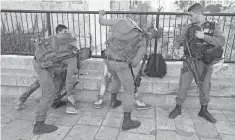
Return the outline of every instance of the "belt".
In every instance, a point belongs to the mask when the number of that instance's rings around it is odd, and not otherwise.
[[[104,56],[103,58],[110,61],[115,61],[120,62],[124,62],[126,61],[116,59],[108,56]]]

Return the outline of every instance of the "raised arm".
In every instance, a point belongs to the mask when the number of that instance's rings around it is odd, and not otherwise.
[[[115,24],[120,20],[118,19],[106,19],[104,18],[105,12],[104,10],[100,10],[99,13],[99,23],[104,26],[113,26]]]

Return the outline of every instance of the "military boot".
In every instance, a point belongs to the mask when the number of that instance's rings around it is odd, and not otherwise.
[[[125,131],[132,129],[138,128],[141,124],[141,123],[142,122],[138,121],[131,120],[131,112],[124,112],[124,119],[122,125],[122,130]]]
[[[198,114],[198,116],[202,117],[203,118],[212,123],[216,123],[218,121],[208,112],[207,108],[207,105],[201,105],[201,108]]]
[[[111,96],[111,100],[110,107],[115,108],[121,105],[121,101],[117,100],[116,95],[117,97],[117,93],[112,93]]]
[[[175,109],[171,111],[169,115],[168,114],[168,118],[173,119],[177,117],[179,115],[181,115],[181,105],[176,105]]]
[[[37,135],[45,133],[50,133],[55,131],[59,128],[58,127],[53,125],[48,125],[44,123],[46,122],[42,121],[37,121],[34,126],[33,133],[33,134]]]

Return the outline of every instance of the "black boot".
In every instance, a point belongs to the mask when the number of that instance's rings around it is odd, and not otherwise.
[[[46,133],[50,133],[55,131],[59,128],[56,126],[52,125],[48,125],[43,122],[45,121],[37,121],[34,126],[33,133],[34,134],[36,135]]]
[[[110,107],[115,108],[121,105],[121,101],[117,100],[116,95],[117,97],[117,93],[112,93],[111,96],[111,100]]]
[[[122,125],[122,130],[125,131],[132,129],[138,128],[141,124],[141,122],[139,121],[135,121],[131,120],[131,112],[124,112],[124,119]]]
[[[207,108],[207,105],[201,105],[201,108],[198,114],[198,116],[202,117],[203,118],[212,123],[216,123],[218,121],[208,112]]]
[[[181,105],[176,105],[175,109],[171,111],[169,115],[168,114],[168,118],[173,119],[177,117],[179,115],[181,115]]]

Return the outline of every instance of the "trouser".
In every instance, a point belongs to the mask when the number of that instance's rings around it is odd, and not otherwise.
[[[98,98],[98,99],[102,99],[104,98],[104,94],[108,86],[112,79],[112,76],[109,72],[107,67],[105,63],[103,63],[103,77],[101,81],[100,90],[98,96],[97,94]],[[139,100],[141,101],[142,99],[139,92],[138,92],[134,94],[135,96],[135,100]],[[136,71],[134,71],[135,76],[136,75]],[[138,67],[137,69],[139,70]]]
[[[187,66],[185,62],[183,62],[183,67],[181,70],[179,85],[179,90],[178,94],[176,98],[176,102],[178,105],[182,105],[185,100],[189,89],[191,85],[193,79],[193,75],[192,71],[181,72],[184,67],[188,67]],[[208,66],[208,70],[206,74],[203,83],[202,81],[200,85],[199,96],[200,104],[203,105],[207,105],[209,102],[210,101],[209,94],[211,83],[211,79],[212,75],[213,67],[214,66],[210,65]],[[200,74],[201,74],[204,68],[204,63],[201,61],[197,61],[196,65]]]
[[[121,85],[122,84],[124,88],[124,93],[126,98],[124,99],[127,101],[123,102],[123,104],[124,108],[122,109],[126,112],[131,112],[133,107],[134,95],[134,83],[128,63],[124,62],[120,62],[114,61],[105,60],[105,63],[107,67],[108,71],[112,76],[111,85],[111,93],[118,93]]]
[[[34,91],[38,89],[40,86],[38,78],[34,83],[30,85],[30,86],[20,97],[20,99],[23,103],[26,102],[26,101]]]
[[[73,88],[74,82],[73,77],[76,72],[78,75],[77,62],[77,58],[75,57],[67,59],[66,59],[61,62],[67,65],[67,71],[65,83],[65,89],[67,93],[67,96],[72,95],[74,95],[75,94],[74,87]]]
[[[41,89],[42,89],[42,94],[36,113],[36,121],[45,121],[47,117],[47,113],[50,108],[52,99],[58,96],[63,88],[64,86],[64,82],[62,81],[66,81],[64,79],[65,73],[55,73],[53,77],[51,73],[51,72],[46,69],[41,69],[37,62],[34,59],[33,62],[33,66],[38,76]]]

